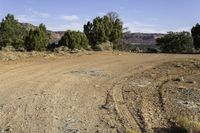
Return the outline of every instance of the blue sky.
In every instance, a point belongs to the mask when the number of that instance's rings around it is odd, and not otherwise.
[[[71,29],[74,30],[83,30],[83,24],[97,16],[101,16],[105,14],[110,11],[114,11],[118,12],[120,16],[124,23],[124,26],[128,27],[130,31],[135,32],[144,32],[151,33],[156,32],[165,33],[168,31],[173,31],[190,30],[190,28],[198,22],[200,22],[200,0],[11,0],[0,0],[0,20],[8,13],[14,14],[17,19],[21,22],[27,22],[36,25],[40,23],[44,23],[48,29],[56,31]]]

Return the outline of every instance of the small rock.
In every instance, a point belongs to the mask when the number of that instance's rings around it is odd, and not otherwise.
[[[179,77],[175,79],[175,81],[182,82],[186,81],[184,79],[184,77]]]
[[[176,67],[183,67],[183,65],[179,63],[174,66]]]
[[[194,84],[196,84],[196,81],[190,80],[188,81],[187,82],[187,83]]]
[[[188,90],[188,88],[183,86],[179,86],[178,89],[181,90]]]
[[[100,107],[107,110],[113,107],[111,106],[113,105],[108,104],[105,104]]]
[[[123,92],[128,92],[126,93],[132,92],[130,90],[126,90]]]
[[[95,85],[96,89],[97,88],[101,87],[99,85]]]
[[[100,130],[98,129],[97,128],[96,133],[100,133]]]
[[[0,133],[3,133],[5,131],[2,129],[0,129]]]
[[[8,132],[12,132],[13,130],[13,128],[7,127],[9,128],[1,129],[0,128],[0,133]]]
[[[4,108],[5,104],[1,104],[0,107],[0,109]]]
[[[111,128],[115,128],[115,124],[113,122],[109,122],[110,129]]]

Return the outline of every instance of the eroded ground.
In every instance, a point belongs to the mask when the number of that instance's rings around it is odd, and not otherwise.
[[[199,83],[200,85],[199,72],[200,62],[198,59],[200,56],[196,55],[176,55],[154,54],[135,54],[116,52],[102,52],[85,55],[73,55],[49,58],[39,58],[35,57],[28,60],[5,62],[0,62],[0,132],[28,133],[41,133],[45,132],[50,133],[96,133],[124,132],[131,130],[141,132],[160,132],[172,130],[173,121],[170,116],[176,113],[180,113],[184,115],[199,113]]]

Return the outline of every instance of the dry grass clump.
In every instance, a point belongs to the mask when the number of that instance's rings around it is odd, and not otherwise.
[[[188,132],[189,133],[200,133],[200,122],[199,121],[195,121],[188,119],[190,118],[184,117],[178,117],[176,121],[176,124],[182,129]]]
[[[128,130],[127,133],[142,133],[139,131],[134,131],[131,129],[132,130]]]

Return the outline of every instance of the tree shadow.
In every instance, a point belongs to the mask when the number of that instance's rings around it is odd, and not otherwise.
[[[185,131],[185,130],[178,127],[172,127],[170,128],[155,128],[153,129],[155,133],[187,133],[187,131]]]

